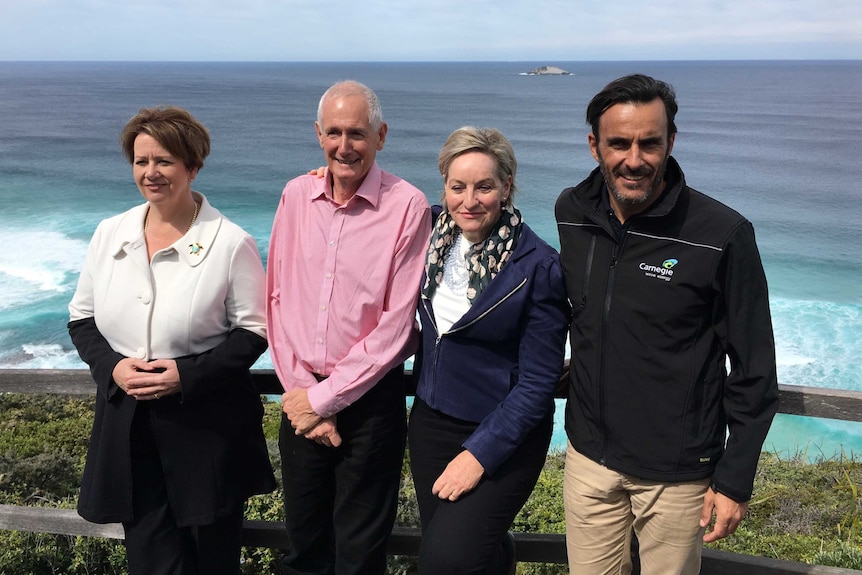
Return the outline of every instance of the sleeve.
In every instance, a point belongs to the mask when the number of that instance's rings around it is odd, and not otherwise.
[[[270,357],[274,368],[280,382],[284,387],[285,376],[288,371],[285,366],[288,362],[287,357],[293,353],[281,328],[282,309],[281,300],[281,262],[284,257],[282,251],[284,239],[282,232],[284,226],[288,225],[286,198],[291,188],[292,181],[285,186],[282,192],[273,221],[267,258],[265,291],[266,297],[266,325],[270,349]]]
[[[98,330],[94,317],[87,317],[69,322],[68,328],[71,339],[83,361],[88,364],[92,376],[97,386],[97,394],[110,402],[115,393],[120,389],[114,381],[112,375],[114,367],[123,359],[123,355],[113,350],[107,341]]]
[[[329,417],[353,403],[378,382],[386,372],[405,360],[405,355],[414,352],[416,343],[416,312],[427,244],[430,233],[430,209],[423,195],[411,203],[402,226],[399,243],[395,248],[381,316],[375,327],[363,339],[356,343],[335,367],[328,378],[308,391],[309,402],[316,413],[323,417]]]
[[[566,336],[571,316],[571,309],[566,296],[561,267],[558,258],[554,256],[538,267],[534,275],[534,286],[519,346],[518,381],[506,397],[479,425],[463,445],[483,466],[487,475],[492,475],[512,454],[528,435],[553,408],[554,393],[563,369]]]
[[[226,386],[235,385],[238,378],[245,378],[249,376],[249,369],[256,359],[266,350],[267,342],[263,337],[244,328],[231,329],[225,340],[206,352],[176,359],[181,381],[183,403],[199,400],[215,393]]]
[[[102,223],[97,228],[89,243],[85,261],[77,283],[76,290],[68,306],[71,322],[94,317],[95,311],[93,273],[96,262],[99,258],[97,245],[101,245]]]
[[[111,400],[119,388],[113,380],[112,375],[114,367],[123,359],[123,355],[113,350],[96,325],[94,314],[95,307],[94,298],[93,270],[99,255],[97,246],[101,245],[103,226],[99,224],[89,244],[84,266],[79,276],[75,293],[69,305],[70,321],[67,325],[72,342],[81,358],[89,367],[92,376],[97,385],[97,394],[107,400]]]
[[[727,418],[729,432],[725,452],[713,475],[713,489],[739,502],[749,501],[751,495],[756,469],[763,443],[778,407],[778,387],[774,343],[766,280],[751,224],[746,222],[735,231],[725,250],[718,275],[723,298],[722,312],[726,320],[716,324],[730,361],[731,370],[724,385],[723,405]]]
[[[266,349],[265,288],[264,271],[254,239],[245,233],[243,238],[234,246],[227,278],[228,288],[224,306],[230,331],[222,342],[206,352],[176,359],[181,381],[183,402],[194,401],[217,392],[226,386],[235,384],[237,378],[247,377],[249,369]]]

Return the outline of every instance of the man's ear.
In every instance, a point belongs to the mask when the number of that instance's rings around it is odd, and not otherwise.
[[[592,156],[596,162],[600,162],[600,154],[598,150],[598,141],[595,135],[591,131],[588,135],[588,142],[590,150]]]
[[[315,123],[315,130],[318,140],[320,147],[322,148],[324,147],[323,140],[323,134],[320,127],[318,122],[316,120]]]
[[[377,151],[381,151],[384,147],[386,136],[388,132],[388,126],[384,121],[381,125],[378,135],[379,140],[377,146]]]

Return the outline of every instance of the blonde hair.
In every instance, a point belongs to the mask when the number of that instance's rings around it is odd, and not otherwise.
[[[512,206],[514,194],[517,190],[515,180],[517,169],[517,163],[511,143],[500,131],[494,128],[482,128],[471,126],[464,126],[452,132],[447,139],[439,153],[438,162],[438,168],[445,181],[451,164],[456,157],[468,152],[479,152],[487,154],[495,160],[497,178],[504,182],[511,178],[510,193],[503,204]]]

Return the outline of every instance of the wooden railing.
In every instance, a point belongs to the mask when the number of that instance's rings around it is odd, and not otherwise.
[[[124,534],[121,525],[93,525],[79,517],[74,510],[0,505],[0,529],[121,539]],[[862,392],[780,385],[780,413],[862,422]],[[768,558],[743,555],[704,548],[701,575],[847,575],[860,573],[854,570],[820,566]],[[95,389],[88,370],[0,370],[0,393],[42,393],[77,396],[94,395]],[[564,534],[515,533],[516,551],[519,562],[567,563]],[[246,520],[243,531],[243,545],[279,549],[288,546],[282,523]],[[416,556],[422,536],[418,529],[395,527],[388,548],[389,554]],[[272,370],[256,370],[253,376],[261,394],[280,394],[282,390]]]

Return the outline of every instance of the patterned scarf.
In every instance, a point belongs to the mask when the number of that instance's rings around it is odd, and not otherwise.
[[[521,232],[522,219],[519,211],[512,206],[503,206],[500,217],[489,236],[483,241],[472,245],[465,258],[469,273],[467,297],[471,305],[481,292],[502,268],[514,250]],[[426,282],[422,289],[423,296],[430,300],[443,279],[443,267],[447,252],[451,248],[455,235],[459,230],[448,211],[443,211],[436,220],[426,255]]]

